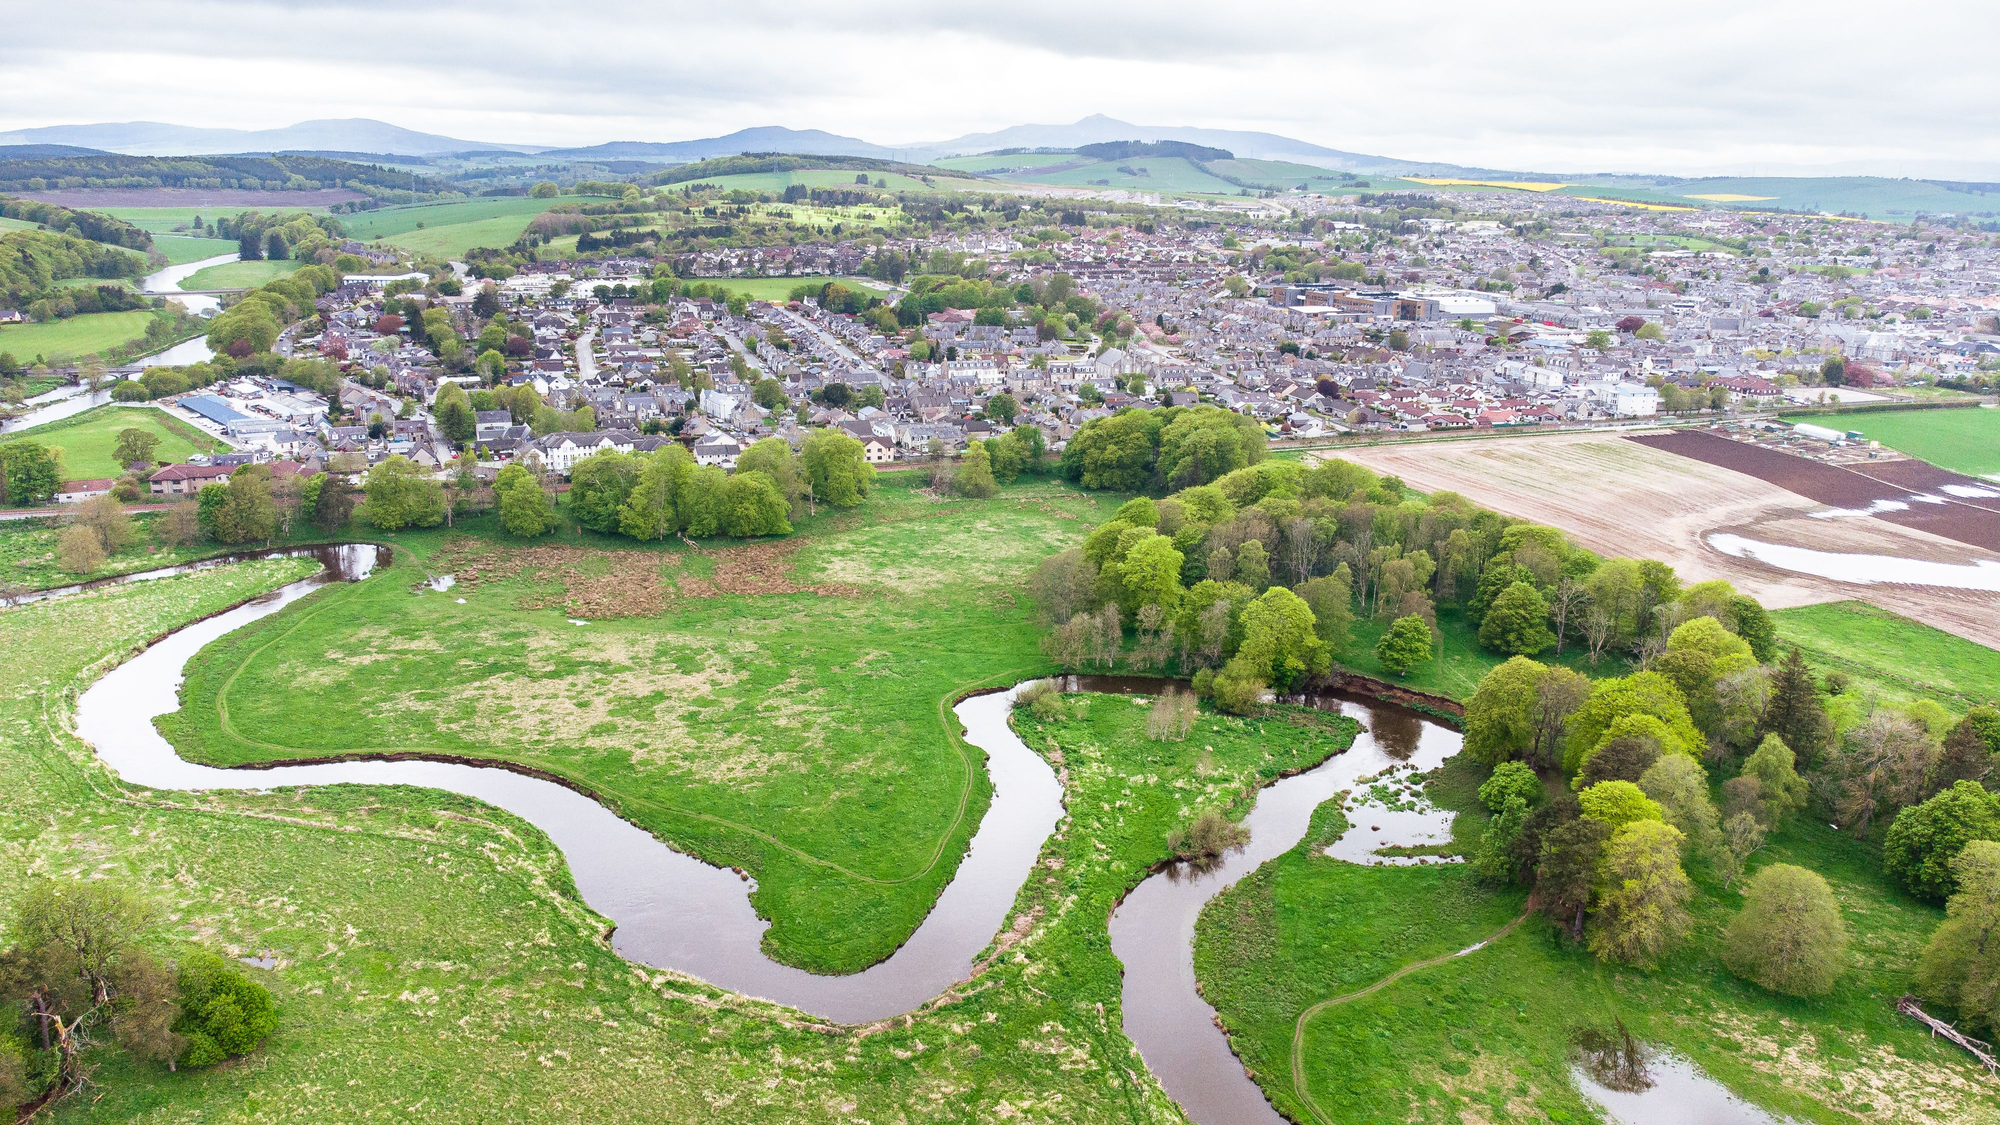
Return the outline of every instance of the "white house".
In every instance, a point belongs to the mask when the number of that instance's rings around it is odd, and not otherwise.
[[[548,470],[567,476],[576,462],[600,452],[611,451],[629,454],[633,451],[636,435],[628,431],[614,430],[588,433],[566,432],[548,434],[537,443],[536,448]]]
[[[727,469],[733,469],[743,448],[742,442],[732,435],[718,431],[710,434],[695,442],[691,449],[698,465],[718,466]]]
[[[879,437],[871,436],[863,442],[863,453],[865,462],[872,465],[891,463],[894,459],[894,452],[892,444]]]

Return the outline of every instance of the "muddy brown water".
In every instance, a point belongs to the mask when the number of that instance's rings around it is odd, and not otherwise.
[[[130,785],[162,790],[261,790],[325,784],[412,785],[464,794],[513,813],[541,830],[562,851],[584,903],[616,924],[611,943],[623,957],[846,1024],[866,1023],[913,1011],[969,975],[975,957],[992,941],[1062,811],[1062,791],[1051,768],[1015,736],[1007,722],[1015,696],[1030,683],[962,700],[955,708],[969,743],[985,751],[994,796],[956,873],[918,930],[894,955],[864,971],[844,976],[817,975],[770,960],[760,949],[765,923],[748,902],[753,882],[678,852],[575,789],[506,769],[440,761],[342,761],[261,769],[208,767],[182,760],[153,726],[154,717],[175,711],[185,666],[204,646],[334,582],[361,580],[390,560],[388,548],[357,544],[237,556],[112,580],[125,583],[270,554],[311,554],[325,565],[323,572],[170,634],[99,680],[78,701],[77,732]],[[1193,927],[1203,905],[1246,873],[1299,843],[1315,808],[1362,777],[1399,764],[1430,770],[1458,751],[1460,735],[1413,710],[1356,695],[1328,692],[1302,702],[1359,719],[1366,728],[1348,751],[1263,789],[1246,821],[1250,842],[1204,874],[1173,866],[1144,880],[1112,915],[1110,939],[1124,966],[1124,1028],[1164,1086],[1201,1125],[1282,1121],[1235,1058],[1195,986],[1192,962]],[[1155,694],[1169,682],[1145,677],[1065,677],[1064,689],[1125,694]]]

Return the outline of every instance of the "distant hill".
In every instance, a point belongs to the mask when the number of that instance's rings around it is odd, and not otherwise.
[[[540,157],[600,161],[606,159],[633,159],[686,162],[750,153],[804,154],[899,159],[902,151],[818,130],[797,130],[780,127],[761,127],[742,130],[718,137],[672,142],[617,141],[588,147],[544,150],[536,154]]]
[[[814,170],[830,170],[891,173],[916,178],[940,174],[941,169],[926,165],[915,165],[885,159],[834,154],[799,154],[765,152],[736,154],[673,166],[651,177],[653,184],[689,183],[735,176]],[[949,173],[963,178],[965,173]]]
[[[1361,173],[1382,173],[1419,166],[1415,162],[1333,149],[1269,133],[1246,131],[1136,125],[1101,115],[1093,115],[1067,125],[1023,125],[992,132],[908,146],[909,151],[923,151],[939,156],[981,153],[1010,148],[1075,150],[1084,146],[1123,141],[1177,141],[1206,148],[1227,150],[1238,158],[1283,161]]]
[[[21,158],[0,162],[0,192],[43,191],[58,185],[73,188],[188,188],[265,190],[335,188],[356,184],[375,189],[433,194],[449,189],[442,181],[376,166],[309,156],[220,156],[165,158],[102,153],[93,155]]]
[[[106,155],[100,150],[57,144],[20,144],[18,145],[0,145],[0,162],[55,157]]]
[[[133,122],[39,127],[0,133],[0,145],[63,145],[137,156],[176,156],[273,152],[284,150],[335,151],[378,154],[401,153],[424,155],[482,149],[533,152],[537,146],[506,145],[464,140],[407,129],[371,119],[311,120],[277,129],[255,130],[199,128],[156,122]]]

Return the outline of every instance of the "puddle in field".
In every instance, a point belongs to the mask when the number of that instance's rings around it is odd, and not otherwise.
[[[1792,1119],[1770,1113],[1737,1096],[1685,1058],[1636,1040],[1621,1023],[1611,1032],[1590,1028],[1577,1033],[1572,1075],[1580,1091],[1619,1125],[1792,1125]]]
[[[1434,806],[1422,792],[1421,771],[1410,763],[1391,766],[1380,776],[1357,778],[1354,793],[1348,797],[1343,811],[1350,828],[1322,851],[1329,856],[1359,865],[1404,866],[1465,862],[1462,856],[1381,855],[1380,850],[1392,848],[1423,848],[1451,843],[1454,813]]]
[[[1708,536],[1709,544],[1724,555],[1752,559],[1783,570],[1855,584],[1908,584],[1982,591],[2000,591],[2000,562],[1984,559],[1968,564],[1944,563],[1873,554],[1845,554],[1763,542],[1732,534],[1719,533]]]

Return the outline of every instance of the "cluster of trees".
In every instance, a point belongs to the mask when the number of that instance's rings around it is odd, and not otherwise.
[[[213,224],[213,237],[238,240],[240,257],[245,260],[282,260],[294,258],[311,261],[321,250],[337,248],[342,235],[341,225],[330,216],[298,212],[286,214],[268,214],[253,211],[216,219]]]
[[[824,504],[839,508],[858,507],[874,484],[874,469],[864,461],[862,443],[836,430],[812,431],[796,455],[782,438],[765,438],[743,451],[733,472],[698,464],[685,448],[669,444],[650,454],[599,453],[578,462],[570,471],[569,512],[579,526],[595,531],[649,541],[676,535],[750,537],[790,534],[793,521]],[[513,534],[540,535],[555,528],[555,509],[525,467],[509,466],[496,484],[503,523]]]
[[[18,439],[0,444],[0,506],[25,508],[50,502],[64,479],[64,470],[59,449],[48,447],[33,439]]]
[[[35,223],[47,230],[142,252],[150,251],[154,245],[151,234],[127,221],[102,212],[69,208],[56,204],[0,196],[0,217]]]
[[[218,355],[213,360],[177,367],[158,366],[147,368],[139,379],[121,381],[113,389],[114,402],[142,401],[167,397],[234,378],[238,375],[252,372],[276,376],[331,397],[337,397],[341,378],[339,366],[331,360],[314,357],[298,357],[281,360],[268,353],[258,353],[243,360],[227,355]]]
[[[145,255],[104,245],[77,235],[40,230],[16,230],[0,235],[0,302],[15,308],[27,307],[32,314],[34,301],[61,296],[52,289],[58,280],[83,277],[114,278],[141,277],[147,270]]]
[[[240,360],[255,354],[268,352],[285,326],[312,313],[317,297],[336,288],[341,282],[341,275],[331,267],[316,265],[303,267],[287,277],[276,279],[247,293],[212,320],[207,341],[214,351]]]
[[[1069,441],[1058,464],[1063,477],[1086,488],[1158,493],[1207,484],[1237,470],[1261,463],[1266,455],[1266,433],[1257,420],[1210,405],[1149,410],[1129,409],[1087,422]]]
[[[1762,660],[1725,592],[1705,583],[1682,594],[1680,622],[1630,675],[1595,680],[1516,655],[1484,676],[1465,710],[1465,751],[1496,768],[1481,795],[1495,815],[1476,860],[1483,875],[1534,885],[1542,910],[1603,958],[1654,965],[1689,938],[1690,863],[1728,888],[1774,831],[1806,811],[1865,838],[1877,822],[1891,821],[1882,848],[1884,869],[1914,895],[1936,901],[1963,894],[1971,845],[2000,839],[2000,799],[1983,788],[2000,748],[2000,712],[1980,707],[1958,720],[1932,701],[1890,706],[1845,693],[1837,677],[1817,678],[1796,648],[1776,660]],[[1719,954],[1732,971],[1771,990],[1807,996],[1829,992],[1844,961],[1846,927],[1824,879],[1802,868],[1773,864],[1748,883],[1744,907],[1724,933]],[[1969,978],[1957,945],[1966,929],[1948,924],[1932,942],[1940,965],[1933,997],[1958,1005]],[[1562,796],[1547,799],[1541,776],[1567,779]],[[2000,962],[1988,956],[1987,978],[2000,981]],[[1731,775],[1717,788],[1711,769]]]
[[[171,1069],[208,1066],[253,1051],[277,1028],[277,1012],[268,990],[214,953],[193,949],[169,964],[148,951],[145,942],[156,915],[147,904],[114,881],[38,882],[23,895],[11,931],[15,943],[0,953],[0,1002],[6,1006],[6,1018],[0,1021],[0,1108],[11,1109],[44,1099],[61,1098],[85,1086],[111,1049]]]
[[[910,279],[908,293],[895,307],[896,318],[904,328],[925,325],[928,315],[949,309],[976,310],[975,323],[987,325],[1030,324],[1036,326],[1042,340],[1074,336],[1081,325],[1091,323],[1101,312],[1097,301],[1078,293],[1073,279],[1065,273],[1040,276],[1012,287],[995,286],[983,279],[959,277],[940,270]],[[933,261],[932,266],[951,264]]]

